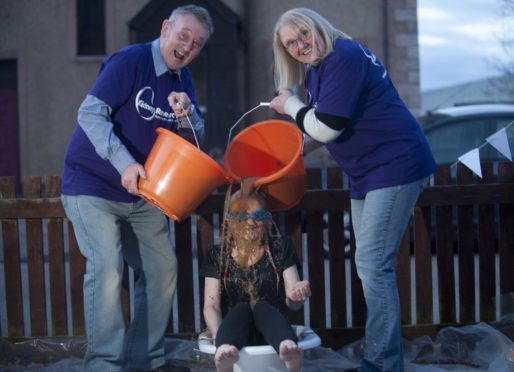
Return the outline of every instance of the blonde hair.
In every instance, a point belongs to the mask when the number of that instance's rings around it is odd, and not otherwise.
[[[310,31],[314,41],[312,53],[317,53],[321,60],[333,51],[333,45],[336,39],[340,38],[345,39],[351,39],[351,37],[342,31],[332,26],[330,22],[314,11],[306,8],[294,8],[282,14],[274,27],[273,39],[274,71],[275,87],[277,91],[285,89],[295,89],[303,84],[306,72],[309,66],[302,63],[294,59],[287,51],[283,45],[279,37],[279,31],[285,26],[291,26],[298,29],[305,29]]]

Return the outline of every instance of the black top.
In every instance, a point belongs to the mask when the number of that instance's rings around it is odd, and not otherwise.
[[[270,250],[280,281],[277,290],[277,276],[266,252],[262,256],[259,261],[248,269],[244,269],[237,265],[233,258],[229,256],[228,269],[225,273],[228,291],[225,288],[225,282],[220,274],[220,270],[224,271],[224,267],[220,268],[220,259],[219,261],[220,250],[219,246],[215,246],[209,249],[202,266],[201,273],[202,277],[208,277],[220,279],[221,291],[221,306],[224,313],[229,309],[239,302],[249,302],[249,296],[245,289],[252,280],[254,275],[256,275],[255,288],[258,296],[257,300],[265,300],[269,303],[277,308],[282,312],[286,311],[284,282],[282,274],[284,270],[294,265],[298,265],[299,261],[293,243],[289,237],[284,237],[277,239],[270,241]]]

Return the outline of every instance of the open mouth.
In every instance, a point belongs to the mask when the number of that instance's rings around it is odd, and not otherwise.
[[[174,54],[175,58],[181,61],[185,60],[186,59],[186,55],[183,54],[176,50],[174,50]]]
[[[245,238],[248,240],[252,241],[256,239],[258,234],[257,228],[255,227],[246,227],[245,230]]]
[[[307,48],[303,50],[300,54],[303,56],[306,56],[310,54],[312,50],[312,48],[311,47],[307,47]]]

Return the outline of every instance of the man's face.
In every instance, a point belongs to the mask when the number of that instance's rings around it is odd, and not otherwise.
[[[177,17],[173,23],[168,20],[164,21],[162,26],[160,40],[160,50],[165,62],[169,69],[174,70],[187,66],[200,52],[209,37],[208,29],[194,16],[189,14],[185,14]]]

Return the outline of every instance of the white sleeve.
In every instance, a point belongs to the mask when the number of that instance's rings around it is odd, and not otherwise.
[[[316,141],[324,143],[330,142],[338,138],[344,129],[338,130],[334,130],[321,121],[316,117],[314,108],[309,108],[303,119],[303,123],[297,123],[301,129]],[[284,111],[295,120],[299,112],[302,108],[307,107],[297,96],[291,96],[286,101],[284,107]]]

